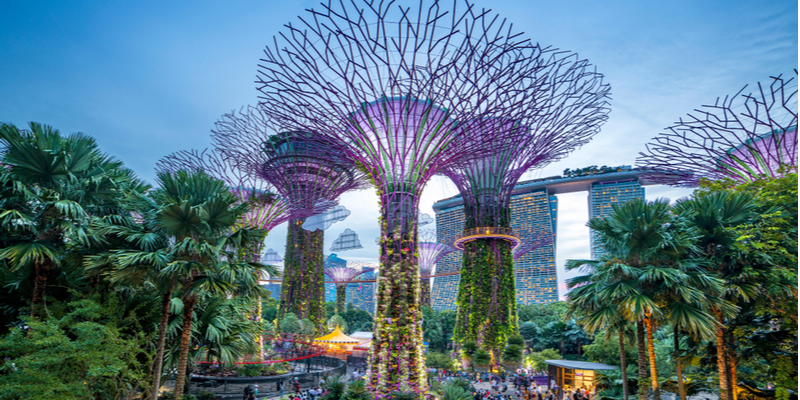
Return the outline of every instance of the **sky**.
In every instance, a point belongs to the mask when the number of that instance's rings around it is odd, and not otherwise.
[[[224,113],[258,101],[254,75],[264,46],[289,22],[320,2],[275,0],[90,2],[86,1],[7,1],[0,2],[0,121],[23,126],[32,121],[50,124],[64,133],[81,131],[96,138],[104,151],[116,157],[153,184],[155,163],[159,158],[179,150],[209,147],[212,124]],[[632,165],[647,141],[691,110],[775,75],[794,76],[798,63],[798,4],[795,0],[756,1],[637,1],[633,0],[581,1],[472,0],[479,7],[491,8],[536,42],[577,53],[594,65],[612,87],[611,116],[594,140],[565,159],[526,174],[525,179],[557,175],[567,168],[580,168],[591,165]],[[562,298],[565,279],[575,274],[562,271],[565,260],[589,258],[587,193],[559,194],[557,253],[556,261]],[[377,262],[378,206],[374,190],[344,194],[340,200],[353,214],[326,230],[325,249],[348,227],[359,234],[363,249],[337,253],[342,259]],[[446,178],[434,178],[423,192],[420,211],[433,216],[432,203],[458,193]],[[657,186],[646,187],[646,198],[666,197],[674,199],[690,194],[691,190]],[[265,244],[283,254],[286,229],[281,225],[270,233]],[[417,5],[417,1],[400,1],[401,5]]]

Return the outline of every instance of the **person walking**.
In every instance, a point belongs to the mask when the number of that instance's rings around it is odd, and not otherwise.
[[[284,387],[283,382],[282,380],[278,380],[277,382],[276,380],[276,390],[279,394],[280,397],[283,397],[284,393]]]
[[[255,400],[254,392],[253,388],[249,385],[247,385],[244,390],[244,395],[243,399],[246,400]]]

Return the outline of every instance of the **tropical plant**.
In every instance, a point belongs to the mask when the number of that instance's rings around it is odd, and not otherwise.
[[[0,250],[0,259],[6,259],[12,272],[24,268],[32,268],[33,290],[29,314],[38,320],[42,317],[48,280],[63,262],[68,247],[80,246],[89,247],[103,240],[93,234],[90,223],[91,217],[116,212],[115,201],[126,186],[123,182],[135,180],[130,172],[124,170],[121,163],[102,153],[94,139],[81,133],[73,133],[63,138],[57,129],[31,121],[27,130],[5,123],[0,124],[0,154],[2,158],[2,171],[6,197],[0,210],[0,227],[14,238],[6,247]]]
[[[343,317],[338,314],[336,314],[329,318],[326,325],[329,332],[334,330],[337,325],[342,331],[347,331],[347,324]]]
[[[181,332],[175,391],[175,399],[181,399],[188,363],[195,306],[201,293],[222,296],[231,295],[241,285],[258,286],[258,277],[267,271],[268,267],[254,262],[227,262],[236,258],[232,253],[236,251],[229,235],[238,218],[248,210],[249,204],[239,202],[238,198],[230,192],[223,182],[211,177],[202,171],[194,172],[178,171],[174,174],[158,173],[159,187],[151,194],[158,207],[156,218],[170,238],[172,259],[169,265],[160,272],[163,277],[174,280],[180,285],[179,296],[183,304],[183,324]]]
[[[547,371],[547,365],[544,360],[555,360],[562,359],[561,355],[557,350],[553,349],[546,349],[540,352],[535,352],[530,354],[525,357],[526,364],[530,366],[534,371]]]
[[[653,339],[654,330],[663,314],[657,298],[665,286],[673,287],[682,283],[685,276],[680,270],[673,268],[674,262],[694,247],[695,233],[682,224],[676,223],[667,199],[658,199],[651,202],[638,199],[621,204],[612,205],[612,214],[605,218],[594,218],[587,224],[597,235],[599,241],[612,261],[603,280],[607,283],[601,294],[607,301],[621,303],[627,319],[637,322],[637,342],[639,350],[639,394],[642,400],[646,400],[647,392],[643,386],[647,378],[646,364],[650,367],[650,386],[655,400],[660,400],[659,386]]]

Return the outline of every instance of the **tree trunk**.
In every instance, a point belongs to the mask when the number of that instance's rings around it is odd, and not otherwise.
[[[259,360],[263,360],[264,352],[264,337],[262,325],[262,315],[263,309],[262,300],[260,296],[256,301],[256,322],[259,322],[258,329],[258,336],[257,340],[258,346],[258,354]]]
[[[158,334],[157,347],[153,367],[153,387],[150,399],[153,400],[158,400],[158,394],[161,383],[161,377],[166,333],[169,317],[169,309],[172,293],[171,289],[162,294],[161,315]]]
[[[41,320],[42,314],[42,309],[44,305],[44,297],[47,281],[52,264],[51,260],[47,259],[40,263],[35,263],[34,268],[34,286],[31,307],[31,318],[34,319]]]
[[[180,348],[175,386],[174,396],[175,400],[181,400],[183,396],[183,392],[188,362],[188,354],[191,343],[191,337],[193,321],[193,310],[197,300],[196,296],[192,296],[184,300],[183,317],[183,326],[181,334]]]
[[[678,357],[678,353],[680,352],[680,348],[679,331],[677,325],[674,325],[673,337],[675,357],[676,357],[676,374],[679,392],[680,400],[686,400],[686,396],[682,372],[682,365]]]
[[[727,361],[724,338],[724,319],[720,310],[716,309],[715,308],[714,313],[719,323],[716,329],[716,342],[717,364],[719,378],[720,392],[720,396],[719,400],[731,400],[729,396],[729,389],[727,375]]]
[[[369,355],[369,371],[367,377],[367,386],[375,397],[387,397],[394,391],[413,391],[417,393],[425,393],[428,389],[425,366],[422,351],[422,315],[419,305],[419,279],[417,254],[417,222],[418,208],[414,198],[402,193],[395,193],[391,195],[384,195],[381,200],[381,214],[383,218],[381,225],[381,262],[377,282],[377,303],[373,328],[374,338]]]
[[[641,321],[637,321],[637,330],[638,372],[639,379],[638,382],[638,393],[641,400],[649,400],[647,385],[647,362],[645,338],[645,333],[644,322],[640,320]]]
[[[340,315],[345,312],[346,304],[346,292],[348,284],[336,284],[336,303],[335,312]]]
[[[738,400],[738,390],[737,375],[736,371],[738,362],[738,358],[734,349],[730,346],[726,346],[726,352],[728,363],[728,383],[730,390],[731,396],[731,400]]]
[[[620,365],[623,383],[623,390],[624,400],[628,400],[629,396],[628,380],[627,376],[626,365],[625,349],[624,334],[624,328],[620,328],[618,332],[619,341],[620,357]]]
[[[651,388],[653,393],[654,400],[660,400],[660,393],[657,374],[654,346],[653,335],[653,329],[652,316],[645,317],[647,339],[650,371]]]

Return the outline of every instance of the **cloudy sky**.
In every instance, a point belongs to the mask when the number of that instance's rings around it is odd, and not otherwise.
[[[82,131],[97,138],[103,149],[123,161],[152,183],[156,160],[174,151],[209,146],[209,130],[223,113],[257,101],[254,73],[264,45],[288,22],[320,3],[313,1],[252,0],[204,1],[69,2],[28,0],[2,3],[3,26],[0,30],[0,121],[24,125],[29,121],[45,122],[64,132]],[[631,165],[650,137],[695,108],[776,74],[793,75],[798,62],[798,5],[795,0],[756,1],[590,1],[474,0],[478,6],[491,7],[536,42],[575,52],[590,61],[612,86],[611,117],[593,141],[566,159],[528,174],[527,178],[557,175],[566,168],[578,168],[590,165]],[[376,260],[377,199],[371,190],[344,195],[340,203],[352,210],[352,216],[327,230],[326,249],[346,227],[360,234],[363,249],[339,253],[343,259]],[[565,259],[589,257],[586,193],[559,195],[558,248],[559,281],[563,284]],[[439,177],[428,184],[422,199],[422,211],[431,214],[433,201],[456,194],[455,186]],[[684,196],[690,192],[663,187],[647,187],[647,198]],[[282,253],[285,239],[285,226],[272,231],[266,244]],[[414,5],[417,0],[399,2]]]

